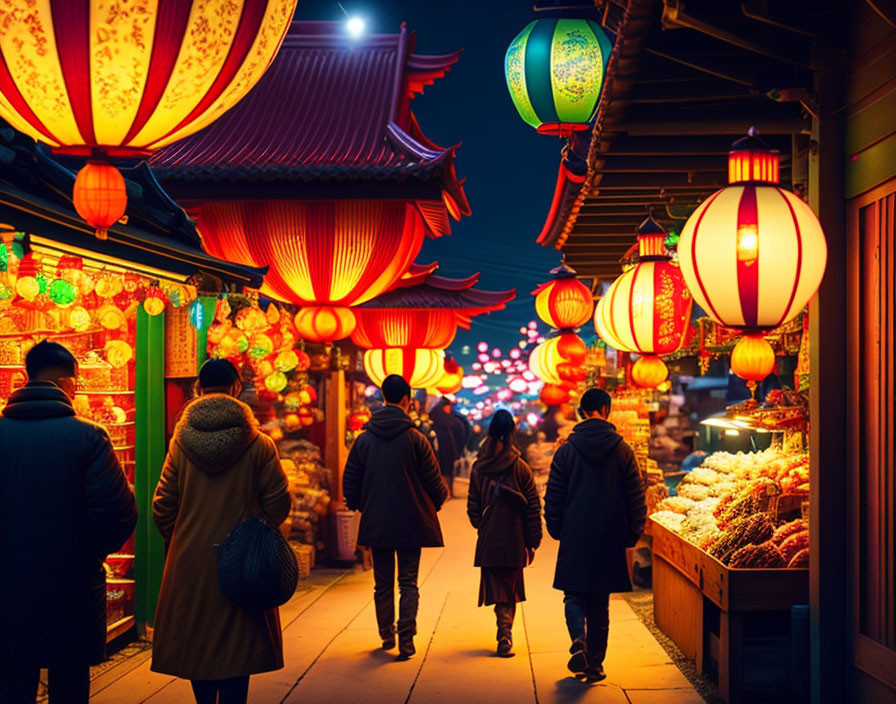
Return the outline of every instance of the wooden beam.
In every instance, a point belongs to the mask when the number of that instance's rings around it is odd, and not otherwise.
[[[682,173],[665,173],[661,174],[643,173],[609,173],[604,175],[598,174],[599,178],[594,186],[601,191],[613,189],[632,190],[648,190],[652,188],[660,188],[670,191],[676,190],[685,191],[715,190],[727,184],[727,174],[699,172],[694,174]]]
[[[660,155],[675,156],[706,156],[713,155],[722,157],[724,163],[734,140],[724,135],[683,136],[621,135],[617,137],[601,139],[597,146],[600,152],[617,156]],[[782,161],[789,159],[791,147],[790,136],[783,137],[779,135],[762,135],[772,148],[781,151]]]
[[[619,156],[611,154],[596,156],[594,167],[596,171],[603,173],[652,173],[727,172],[727,159],[716,156],[686,156],[682,155],[670,156],[639,155],[635,156]]]

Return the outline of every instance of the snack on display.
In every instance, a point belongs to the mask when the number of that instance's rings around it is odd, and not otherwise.
[[[808,455],[804,452],[787,452],[775,446],[763,451],[748,453],[717,452],[707,457],[700,467],[689,472],[678,486],[677,496],[660,502],[651,518],[731,568],[743,569],[804,567],[808,565],[809,534],[807,521],[802,517],[808,492]],[[683,516],[676,512],[686,507]]]

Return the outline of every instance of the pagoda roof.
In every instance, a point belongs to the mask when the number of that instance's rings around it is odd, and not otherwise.
[[[415,35],[403,26],[398,34],[373,34],[358,40],[347,37],[340,22],[293,22],[279,52],[264,76],[242,101],[203,130],[159,151],[149,162],[162,183],[200,181],[312,182],[317,181],[435,181],[456,203],[457,216],[470,214],[463,188],[454,171],[455,147],[442,148],[427,140],[410,109],[410,100],[449,71],[461,52],[437,56],[414,54]]]
[[[162,189],[145,163],[131,169],[122,169],[128,196],[126,223],[119,222],[109,228],[107,241],[97,239],[92,228],[75,211],[71,198],[76,174],[51,154],[45,146],[14,130],[0,119],[0,223],[31,234],[34,241],[46,240],[71,251],[80,250],[102,258],[112,258],[186,277],[198,274],[212,276],[214,288],[224,284],[258,288],[268,268],[253,268],[217,259],[204,252],[194,222]]]
[[[408,309],[429,309],[436,308],[456,310],[459,314],[461,325],[468,328],[470,317],[503,309],[516,295],[515,289],[504,291],[486,291],[474,288],[479,279],[478,273],[463,279],[453,279],[431,274],[421,282],[404,285],[399,284],[379,296],[356,307],[359,310]]]

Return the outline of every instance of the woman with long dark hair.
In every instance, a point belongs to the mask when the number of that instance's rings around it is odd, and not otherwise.
[[[512,628],[517,602],[525,600],[523,568],[531,563],[542,536],[541,507],[531,470],[512,443],[515,425],[512,415],[507,410],[498,410],[493,417],[471,474],[467,506],[469,519],[478,532],[474,565],[481,567],[479,605],[494,605],[497,623],[497,655],[505,657],[510,655],[512,647]]]

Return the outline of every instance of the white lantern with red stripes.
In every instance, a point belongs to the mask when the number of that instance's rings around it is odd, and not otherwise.
[[[667,233],[649,216],[638,229],[639,253],[638,263],[616,279],[600,302],[594,325],[608,344],[621,350],[639,353],[644,356],[634,366],[653,366],[653,373],[648,376],[660,384],[666,377],[658,378],[665,365],[658,357],[679,350],[687,332],[693,300],[686,286],[679,267],[672,262],[663,244]]]
[[[440,381],[445,372],[444,365],[445,352],[441,350],[402,348],[369,349],[364,353],[363,362],[365,371],[374,384],[380,387],[387,376],[395,374],[403,377],[412,388],[428,388]]]
[[[678,246],[679,263],[686,282],[696,301],[714,321],[724,326],[740,330],[755,340],[798,315],[818,289],[824,273],[827,251],[823,230],[811,208],[796,195],[778,186],[778,155],[756,136],[752,127],[748,136],[735,142],[729,155],[729,185],[713,194],[694,211],[683,228]]]

